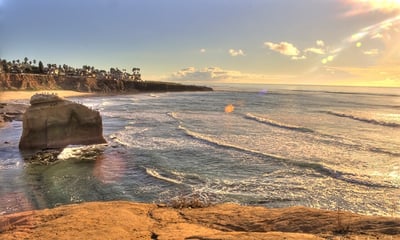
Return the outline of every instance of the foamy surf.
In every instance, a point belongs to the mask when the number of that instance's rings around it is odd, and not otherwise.
[[[178,184],[182,184],[182,181],[163,176],[156,170],[151,168],[147,168],[145,169],[147,174],[151,176],[160,180],[166,181],[172,183]]]
[[[315,132],[311,129],[299,126],[292,125],[279,122],[269,119],[257,116],[253,114],[249,113],[248,112],[245,116],[246,119],[254,120],[255,121],[275,127],[292,130],[303,132],[311,132],[309,133]]]
[[[331,111],[322,111],[322,113],[324,113],[335,116],[339,117],[346,118],[358,121],[382,126],[389,127],[399,128],[400,126],[400,124],[399,123],[389,122],[384,121],[375,119],[367,118],[355,115],[337,112]]]

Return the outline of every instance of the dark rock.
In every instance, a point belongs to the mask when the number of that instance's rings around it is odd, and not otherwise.
[[[82,145],[106,143],[102,135],[102,120],[99,112],[91,109],[83,105],[72,102],[61,98],[55,95],[43,94],[35,94],[30,101],[31,105],[26,111],[23,116],[23,130],[19,145],[20,149],[36,149],[63,148],[69,145]]]
[[[24,104],[12,103],[0,103],[0,122],[10,122],[15,120],[20,121],[22,121],[22,116],[23,114],[26,110],[28,106],[29,105]]]
[[[49,150],[44,150],[37,152],[29,157],[25,159],[25,161],[32,164],[41,165],[49,165],[54,162],[58,160],[58,156],[61,152],[61,150],[59,149],[47,149]]]

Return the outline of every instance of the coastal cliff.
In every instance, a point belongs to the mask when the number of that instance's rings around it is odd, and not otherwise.
[[[186,91],[212,91],[212,88],[202,86],[188,85],[166,82],[144,81],[137,81],[131,80],[99,78],[88,76],[64,76],[40,74],[12,73],[0,73],[0,91],[15,90],[70,90],[82,92],[114,93],[147,92]]]

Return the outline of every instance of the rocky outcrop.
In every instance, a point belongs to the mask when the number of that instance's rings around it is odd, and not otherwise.
[[[223,240],[242,239],[296,240],[351,239],[400,239],[400,222],[398,218],[368,216],[364,216],[342,211],[329,211],[298,207],[278,209],[270,209],[262,207],[241,206],[236,204],[223,204],[202,208],[173,209],[163,205],[125,202],[92,202],[58,207],[53,209],[39,210],[0,216],[0,238],[4,240],[25,239],[93,239],[119,239],[191,239],[204,240],[219,239]]]
[[[22,116],[28,106],[24,104],[12,103],[0,103],[0,128],[6,122],[10,122],[14,120],[20,121],[21,119],[22,121]]]
[[[20,149],[35,149],[62,148],[68,145],[82,145],[104,143],[106,142],[102,135],[102,120],[99,112],[91,109],[83,105],[72,102],[61,98],[55,95],[43,94],[37,94],[31,97],[30,103],[31,105],[26,111],[23,116],[23,130],[19,145]]]
[[[85,76],[63,76],[39,74],[26,74],[0,73],[0,91],[11,90],[69,90],[83,92],[115,93],[125,93],[145,91],[146,92],[187,91],[212,91],[212,88],[192,85],[186,85],[168,82],[142,81],[122,80],[100,78]]]

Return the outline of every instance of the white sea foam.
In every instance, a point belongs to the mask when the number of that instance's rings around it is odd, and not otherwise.
[[[261,123],[270,125],[271,126],[287,129],[292,130],[303,132],[315,132],[312,130],[304,127],[292,125],[284,123],[261,117],[255,115],[250,113],[247,113],[245,116],[247,119],[254,120]]]
[[[178,184],[182,184],[182,181],[163,176],[158,172],[154,169],[150,168],[146,168],[146,173],[151,176],[158,179],[173,183]]]

